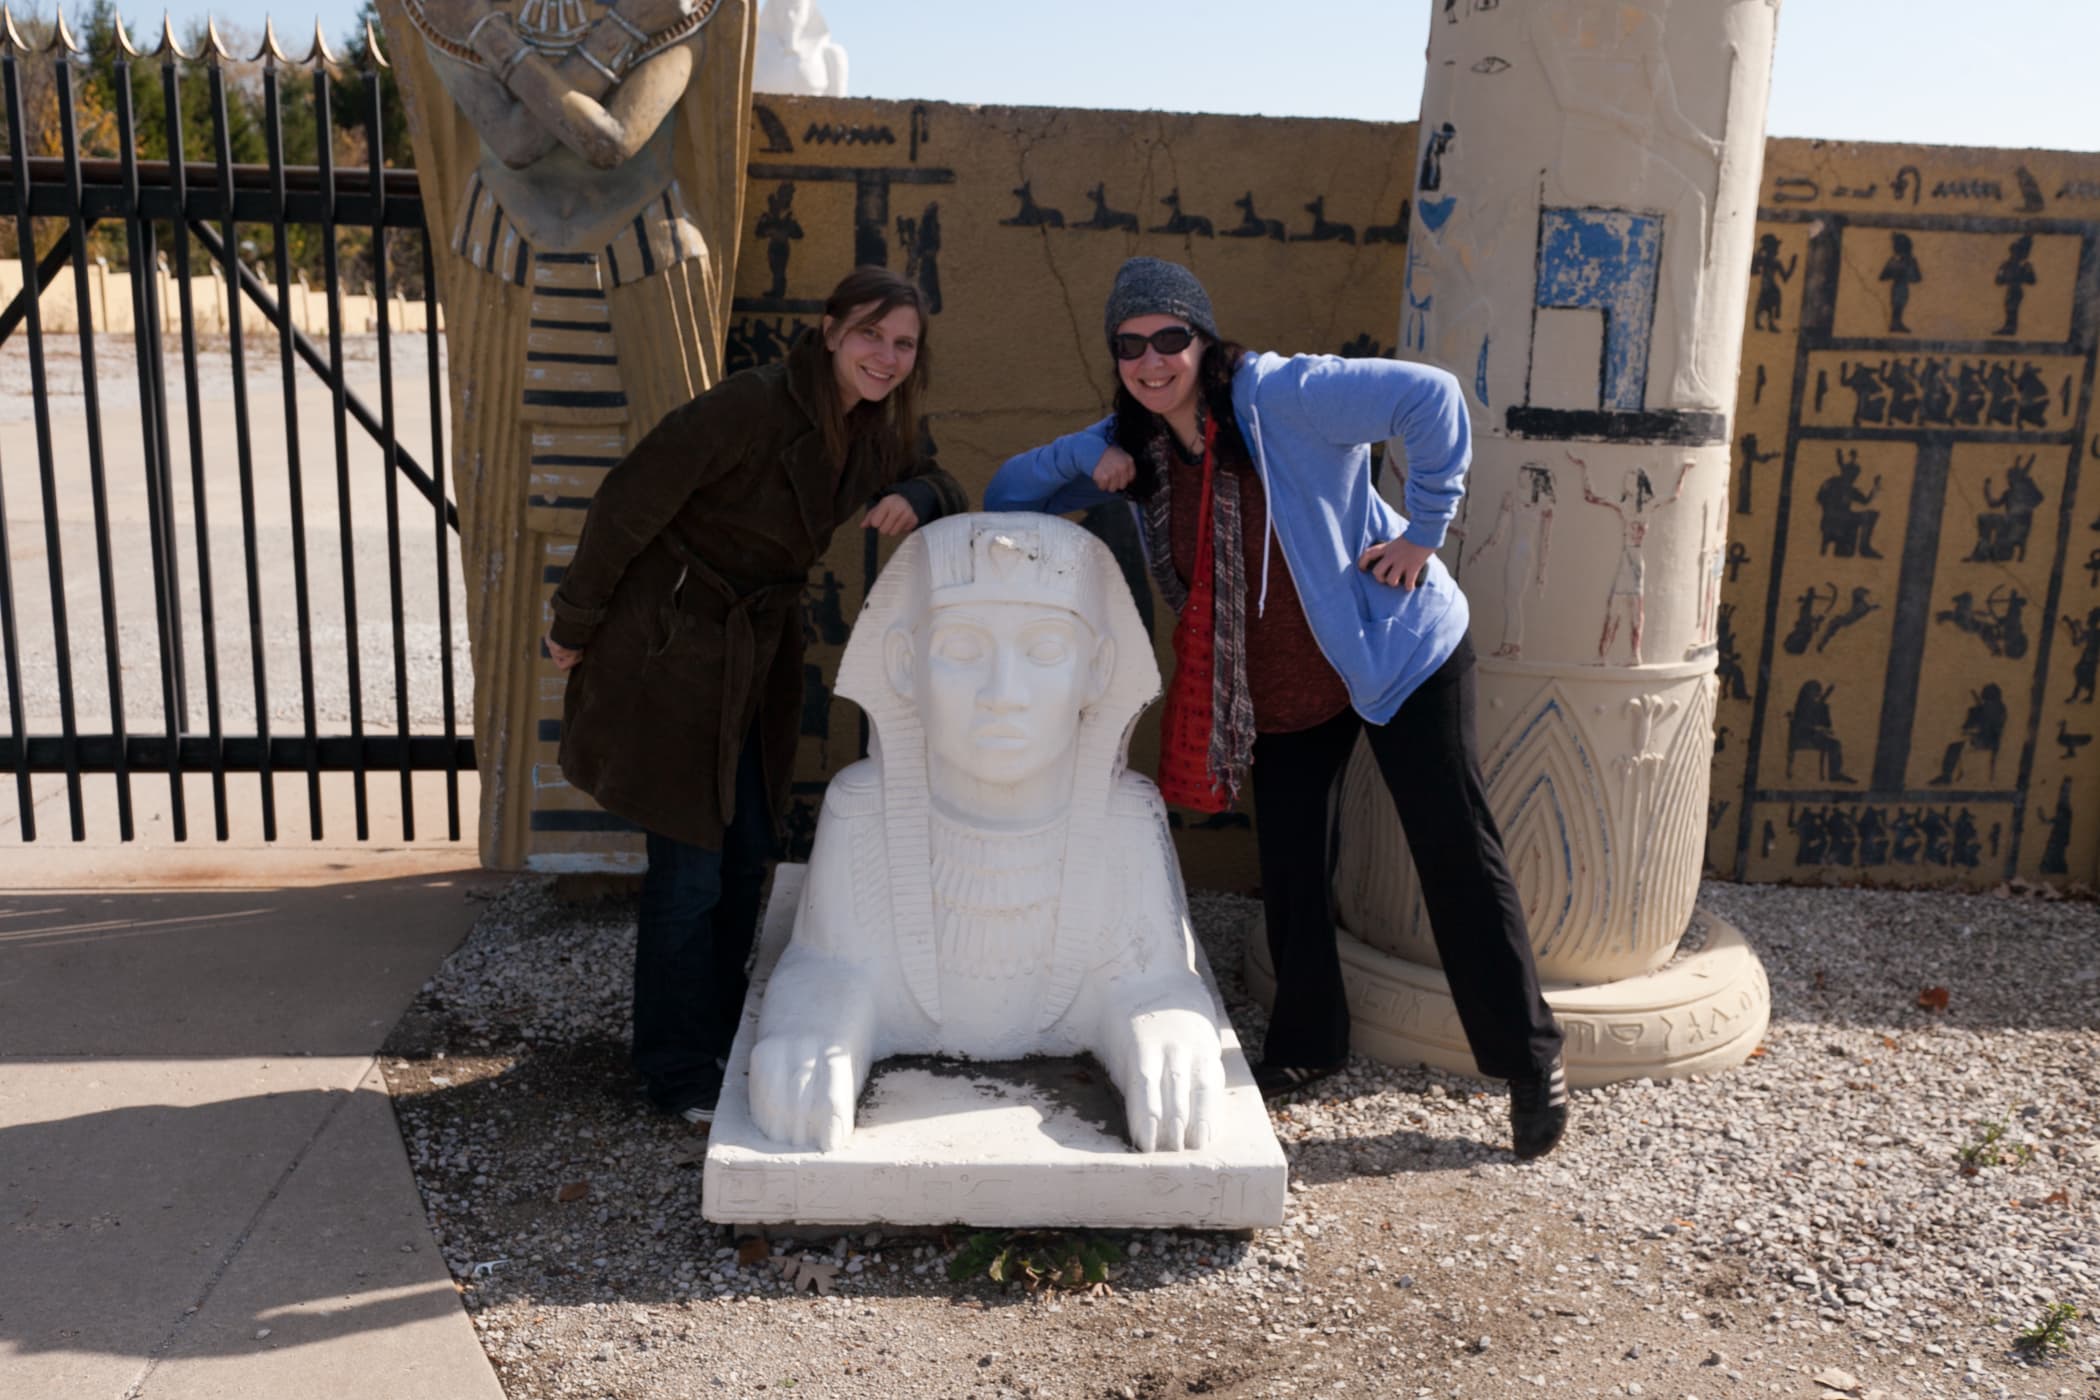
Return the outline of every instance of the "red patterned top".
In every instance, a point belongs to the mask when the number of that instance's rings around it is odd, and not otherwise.
[[[1210,772],[1209,751],[1215,734],[1214,685],[1216,675],[1215,592],[1216,578],[1212,488],[1217,433],[1214,424],[1206,427],[1203,455],[1197,468],[1197,521],[1188,593],[1171,640],[1176,662],[1162,719],[1161,752],[1158,780],[1162,796],[1170,803],[1205,812],[1225,812],[1232,804],[1231,791]]]
[[[1277,545],[1267,540],[1267,506],[1259,476],[1238,448],[1237,434],[1221,434],[1219,472],[1233,472],[1238,482],[1246,585],[1246,666],[1258,733],[1286,733],[1309,729],[1334,717],[1350,704],[1346,686],[1320,649],[1307,620],[1293,579]],[[1178,450],[1170,454],[1171,526],[1173,560],[1177,574],[1186,582],[1194,575],[1203,485],[1200,459],[1192,463]],[[1260,610],[1263,545],[1279,551],[1271,567],[1266,612]]]

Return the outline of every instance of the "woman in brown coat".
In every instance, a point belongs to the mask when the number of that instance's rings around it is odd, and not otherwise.
[[[810,568],[825,554],[835,529],[865,505],[864,525],[893,536],[966,506],[956,482],[915,455],[919,400],[927,377],[926,324],[917,288],[883,269],[852,271],[829,297],[819,334],[804,334],[782,362],[739,373],[671,413],[607,476],[594,497],[574,558],[552,600],[547,650],[569,672],[560,755],[567,780],[646,832],[647,860],[638,919],[633,1011],[633,1058],[655,1106],[700,1123],[711,1119],[742,1001],[761,885],[788,790],[802,704],[801,598]]]

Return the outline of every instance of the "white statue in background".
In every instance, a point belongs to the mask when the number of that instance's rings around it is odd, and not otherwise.
[[[847,57],[812,0],[768,0],[759,18],[753,78],[753,91],[838,97],[847,96]]]
[[[870,1065],[891,1054],[938,1053],[983,1060],[1092,1052],[1123,1094],[1132,1144],[1142,1151],[1205,1147],[1223,1107],[1223,1067],[1214,1000],[1194,966],[1192,933],[1163,803],[1151,781],[1124,770],[1131,726],[1161,688],[1152,650],[1113,556],[1096,537],[1064,519],[1036,514],[979,514],[942,519],[909,535],[877,582],[842,659],[836,692],[863,705],[875,729],[872,756],[836,774],[828,789],[793,934],[765,990],[749,1077],[754,1122],[775,1141],[829,1150],[845,1143]]]

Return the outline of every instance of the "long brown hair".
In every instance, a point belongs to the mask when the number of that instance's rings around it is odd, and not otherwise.
[[[899,477],[915,452],[921,400],[930,380],[929,318],[918,286],[882,267],[859,265],[839,282],[825,303],[823,314],[849,333],[863,325],[878,322],[899,307],[912,307],[921,322],[916,359],[911,373],[879,402],[863,401],[848,412],[841,409],[838,383],[820,325],[810,333],[817,335],[826,370],[818,376],[815,389],[823,431],[833,459],[843,466],[853,446],[865,439],[890,478]]]

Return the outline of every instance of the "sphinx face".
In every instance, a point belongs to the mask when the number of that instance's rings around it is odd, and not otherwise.
[[[986,784],[1016,784],[1043,775],[1068,758],[1076,742],[1082,709],[1096,697],[1104,647],[1084,620],[1063,608],[1022,602],[980,602],[934,608],[924,630],[915,686],[930,752],[937,759]]]

